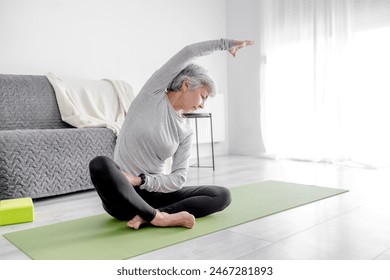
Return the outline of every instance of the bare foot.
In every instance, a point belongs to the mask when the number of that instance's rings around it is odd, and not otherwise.
[[[195,217],[189,213],[185,211],[180,212],[176,213],[170,214],[164,212],[160,212],[158,211],[155,217],[151,222],[152,225],[159,227],[175,227],[179,226],[189,228],[193,228],[195,224]]]
[[[140,217],[141,216],[136,215],[134,218],[127,223],[127,226],[134,229],[139,229],[139,227],[143,224],[147,222]]]

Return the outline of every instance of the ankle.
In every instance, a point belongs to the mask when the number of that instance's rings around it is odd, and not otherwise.
[[[164,219],[163,214],[162,216],[161,212],[157,211],[155,217],[154,216],[153,220],[150,221],[151,224],[155,226],[160,226]]]

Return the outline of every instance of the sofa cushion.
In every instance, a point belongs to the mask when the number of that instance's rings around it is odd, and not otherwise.
[[[59,111],[53,88],[45,76],[21,75],[8,75],[0,74],[0,130],[31,129],[40,129],[69,128],[71,126],[62,121]]]

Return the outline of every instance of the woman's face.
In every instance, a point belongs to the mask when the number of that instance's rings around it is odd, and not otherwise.
[[[190,113],[204,107],[204,102],[206,101],[210,94],[209,92],[209,88],[206,86],[204,86],[199,88],[192,90],[188,88],[184,95],[183,106],[183,112],[186,113]]]

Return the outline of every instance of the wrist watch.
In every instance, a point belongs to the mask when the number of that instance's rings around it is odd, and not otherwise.
[[[142,173],[137,176],[141,178],[141,184],[139,186],[143,185],[145,182],[146,178],[145,174]]]

